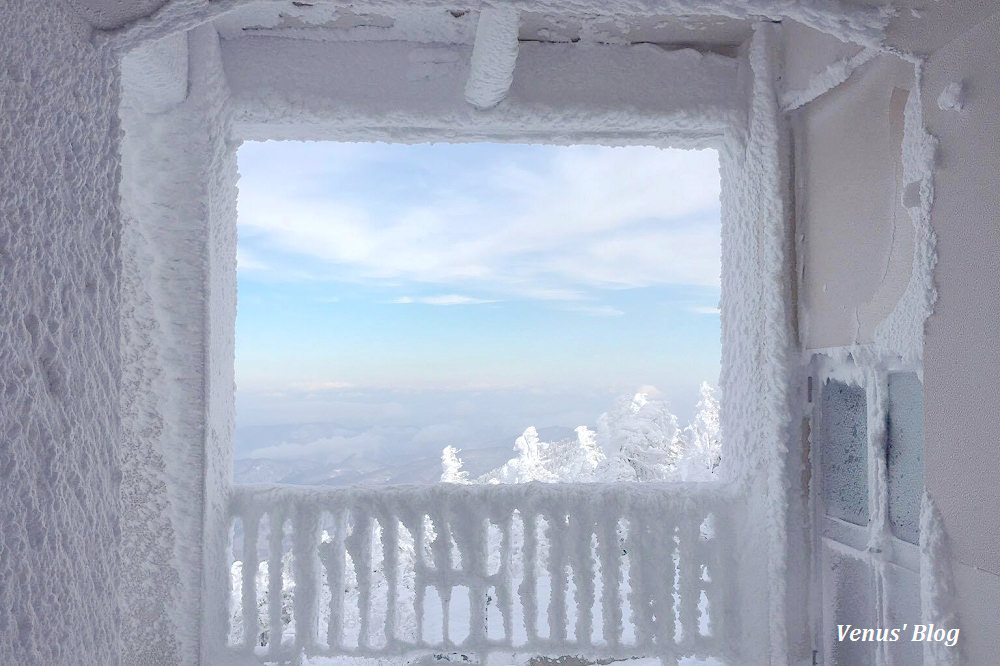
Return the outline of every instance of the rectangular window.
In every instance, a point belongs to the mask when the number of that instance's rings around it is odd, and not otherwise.
[[[237,347],[237,424],[235,480],[335,486],[358,484],[712,480],[720,459],[718,380],[720,357],[720,188],[717,152],[630,147],[457,144],[418,145],[271,142],[244,144],[240,151]]]

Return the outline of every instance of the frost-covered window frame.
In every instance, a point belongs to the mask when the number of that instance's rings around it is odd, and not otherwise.
[[[310,87],[282,91],[281,85],[317,81],[343,58],[311,59],[288,54],[295,67],[276,68],[265,78],[246,63],[274,61],[275,53],[255,54],[222,44],[210,24],[156,38],[123,64],[123,301],[128,312],[123,327],[123,431],[130,451],[126,487],[163,507],[152,524],[141,503],[123,518],[123,541],[142,543],[151,529],[162,539],[165,560],[184,559],[176,578],[158,581],[163,596],[204,610],[182,615],[180,654],[217,657],[212,639],[227,622],[225,609],[204,600],[225,598],[229,575],[223,558],[235,497],[230,478],[234,420],[233,357],[235,314],[236,149],[246,139],[380,140],[403,142],[480,140],[718,148],[722,173],[722,315],[723,465],[720,481],[702,490],[673,490],[734,505],[729,521],[742,553],[729,565],[741,584],[726,587],[728,619],[739,619],[741,629],[722,636],[723,649],[752,664],[784,651],[785,628],[768,620],[785,612],[784,591],[786,547],[786,446],[795,446],[792,364],[791,256],[788,165],[775,87],[777,27],[764,22],[736,57],[641,46],[568,50],[568,45],[524,45],[518,62],[546,62],[546,67],[519,69],[511,93],[512,104],[484,112],[468,106],[462,96],[430,94],[394,99],[395,107],[366,96],[370,82],[325,98]],[[399,45],[353,43],[342,48],[382,50],[428,73],[431,89],[443,80],[432,75],[462,60],[432,48],[414,61]],[[597,81],[612,82],[638,94],[624,113],[622,92]],[[406,81],[407,65],[379,70]],[[142,628],[126,629],[126,643],[141,641]],[[622,81],[620,72],[640,73],[638,80]],[[770,613],[760,613],[760,600],[766,598]]]
[[[890,375],[916,373],[916,368],[895,357],[873,357],[863,350],[857,350],[858,359],[847,350],[831,350],[829,354],[816,354],[809,363],[806,389],[810,427],[810,498],[813,520],[813,617],[814,645],[822,648],[826,660],[853,658],[839,650],[880,651],[913,649],[907,644],[846,644],[838,642],[835,627],[838,622],[863,621],[865,610],[873,626],[902,627],[904,623],[912,623],[920,617],[921,556],[920,545],[907,542],[892,533],[889,516],[888,442]],[[824,391],[830,390],[831,382],[862,390],[865,396],[867,525],[859,525],[828,515],[823,485],[824,477],[823,405]],[[835,560],[854,562],[858,571],[867,572],[872,587],[865,588],[866,580],[837,578]],[[862,597],[858,605],[842,600],[836,583],[844,581]],[[837,616],[838,610],[853,617]]]

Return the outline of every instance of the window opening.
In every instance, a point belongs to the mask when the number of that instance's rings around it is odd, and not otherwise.
[[[240,150],[237,348],[237,422],[235,480],[338,486],[356,484],[712,480],[720,459],[718,372],[721,352],[719,315],[720,229],[718,157],[714,150],[682,151],[647,147],[551,146],[497,144],[417,145],[270,142],[245,144]]]

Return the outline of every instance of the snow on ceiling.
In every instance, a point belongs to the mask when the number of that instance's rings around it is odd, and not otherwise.
[[[224,40],[253,35],[329,41],[405,41],[421,43],[471,44],[474,40],[479,11],[458,8],[450,9],[441,7],[395,8],[391,15],[374,12],[360,12],[347,7],[294,0],[244,6],[217,19],[213,22]],[[650,43],[704,47],[711,50],[725,49],[742,43],[750,33],[749,21],[713,16],[665,16],[623,17],[557,15],[525,12],[521,16],[519,40],[543,42]]]
[[[95,27],[101,29],[113,29],[150,14],[166,4],[167,0],[68,0],[70,5],[88,22]]]

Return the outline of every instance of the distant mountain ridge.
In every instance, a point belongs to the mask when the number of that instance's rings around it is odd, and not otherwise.
[[[432,455],[420,454],[409,456],[393,452],[389,460],[382,459],[386,452],[358,450],[337,461],[281,458],[259,458],[245,457],[234,460],[234,483],[272,483],[327,486],[421,484],[438,483],[441,475],[441,460],[439,451]],[[473,476],[479,476],[502,465],[514,455],[515,434],[498,440],[488,445],[460,450],[464,468]],[[574,436],[571,428],[554,426],[538,429],[539,435],[551,441]],[[323,424],[308,425],[308,430],[321,436],[334,429]],[[278,435],[278,427],[268,427],[267,434]],[[301,440],[301,433],[297,433],[297,439]]]

